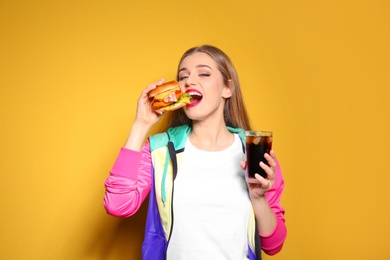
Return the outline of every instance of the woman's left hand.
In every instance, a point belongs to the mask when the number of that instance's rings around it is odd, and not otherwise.
[[[264,156],[268,163],[268,165],[262,162],[260,162],[260,166],[267,174],[267,178],[263,178],[260,174],[255,174],[255,180],[249,182],[247,181],[248,188],[249,190],[249,194],[251,199],[255,199],[259,198],[264,197],[265,193],[270,190],[274,183],[276,166],[276,156],[273,150],[271,150],[270,154],[266,153]],[[246,162],[241,161],[241,166],[245,171],[246,167]]]

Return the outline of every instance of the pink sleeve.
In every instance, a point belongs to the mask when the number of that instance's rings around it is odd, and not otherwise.
[[[277,162],[275,174],[275,181],[273,187],[266,193],[266,197],[268,201],[271,208],[275,214],[277,221],[276,227],[272,233],[266,236],[260,234],[261,244],[262,249],[266,254],[270,255],[274,255],[279,252],[282,248],[287,235],[287,230],[286,228],[284,215],[285,211],[281,206],[280,201],[284,188],[284,181],[279,163]]]
[[[105,185],[106,191],[104,197],[104,206],[108,214],[119,217],[128,217],[136,213],[142,203],[149,193],[151,188],[151,170],[152,168],[149,141],[147,141],[144,145],[141,152],[130,150],[125,148],[121,148],[120,152],[110,173],[110,176],[105,181]]]

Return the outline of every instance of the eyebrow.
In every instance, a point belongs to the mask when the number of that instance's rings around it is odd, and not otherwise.
[[[196,68],[201,68],[205,67],[210,69],[211,71],[212,69],[210,66],[202,64],[200,64],[195,67]],[[185,68],[182,68],[178,71],[180,72],[184,70],[188,70],[188,69],[184,67]]]

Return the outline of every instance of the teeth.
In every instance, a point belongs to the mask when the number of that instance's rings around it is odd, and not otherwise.
[[[200,97],[203,95],[197,92],[190,92],[188,93],[192,96],[200,96]]]

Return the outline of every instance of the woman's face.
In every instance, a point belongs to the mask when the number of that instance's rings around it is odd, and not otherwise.
[[[199,52],[186,57],[179,66],[179,73],[178,75],[181,88],[183,92],[187,92],[192,96],[191,103],[184,107],[184,111],[189,118],[195,121],[205,120],[208,118],[214,118],[220,116],[223,118],[223,110],[226,98],[229,98],[232,94],[230,87],[226,86],[224,83],[222,75],[218,69],[215,61],[206,53]]]

